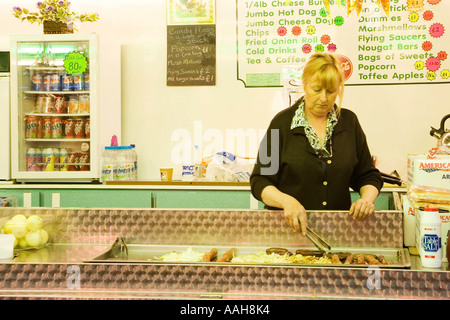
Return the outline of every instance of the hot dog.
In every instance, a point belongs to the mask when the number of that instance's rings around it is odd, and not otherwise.
[[[342,264],[342,262],[340,260],[338,255],[337,254],[333,254],[331,259],[333,264]]]
[[[229,262],[233,258],[235,254],[237,249],[235,248],[231,248],[231,249],[224,253],[221,258],[216,261],[218,262]]]
[[[218,252],[216,248],[212,248],[214,249],[211,249],[211,251],[206,253],[203,257],[202,261],[205,262],[209,262],[215,259],[217,255]]]
[[[380,263],[374,256],[370,255],[365,255],[365,259],[369,264],[376,265],[380,264]]]
[[[385,265],[388,265],[389,264],[386,260],[383,255],[379,255],[378,258],[381,263]]]
[[[344,264],[352,264],[353,260],[353,255],[349,254],[351,255],[347,256],[346,260],[345,260]]]
[[[361,254],[357,254],[356,259],[357,257],[357,264],[367,264],[367,262],[365,260],[364,256]]]

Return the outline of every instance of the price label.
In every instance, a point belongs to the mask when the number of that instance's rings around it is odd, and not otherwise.
[[[88,64],[86,57],[82,54],[82,53],[74,51],[67,54],[64,59],[64,67],[68,74],[82,74],[86,71]]]

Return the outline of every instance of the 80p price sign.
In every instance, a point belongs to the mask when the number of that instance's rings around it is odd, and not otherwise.
[[[82,53],[75,51],[74,51],[67,54],[64,59],[64,67],[68,74],[82,74],[86,71],[88,64],[87,59]]]

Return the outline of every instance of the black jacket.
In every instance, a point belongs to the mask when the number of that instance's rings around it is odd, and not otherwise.
[[[347,109],[341,109],[340,115],[332,135],[332,156],[328,158],[320,157],[311,146],[302,126],[290,130],[291,123],[299,102],[277,114],[272,121],[260,146],[257,160],[250,178],[251,190],[254,197],[262,202],[261,193],[266,186],[273,185],[281,191],[294,197],[308,210],[348,210],[351,205],[350,188],[358,192],[363,185],[372,185],[381,190],[383,182],[380,172],[375,167],[367,144],[365,135],[355,114]],[[267,209],[272,209],[266,205]]]

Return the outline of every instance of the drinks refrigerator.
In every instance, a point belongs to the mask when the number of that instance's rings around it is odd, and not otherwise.
[[[91,182],[100,180],[100,165],[101,149],[110,143],[112,135],[116,135],[120,142],[121,113],[120,45],[110,40],[102,39],[96,34],[59,34],[57,35],[18,35],[11,38],[11,177],[17,181],[29,182]]]

